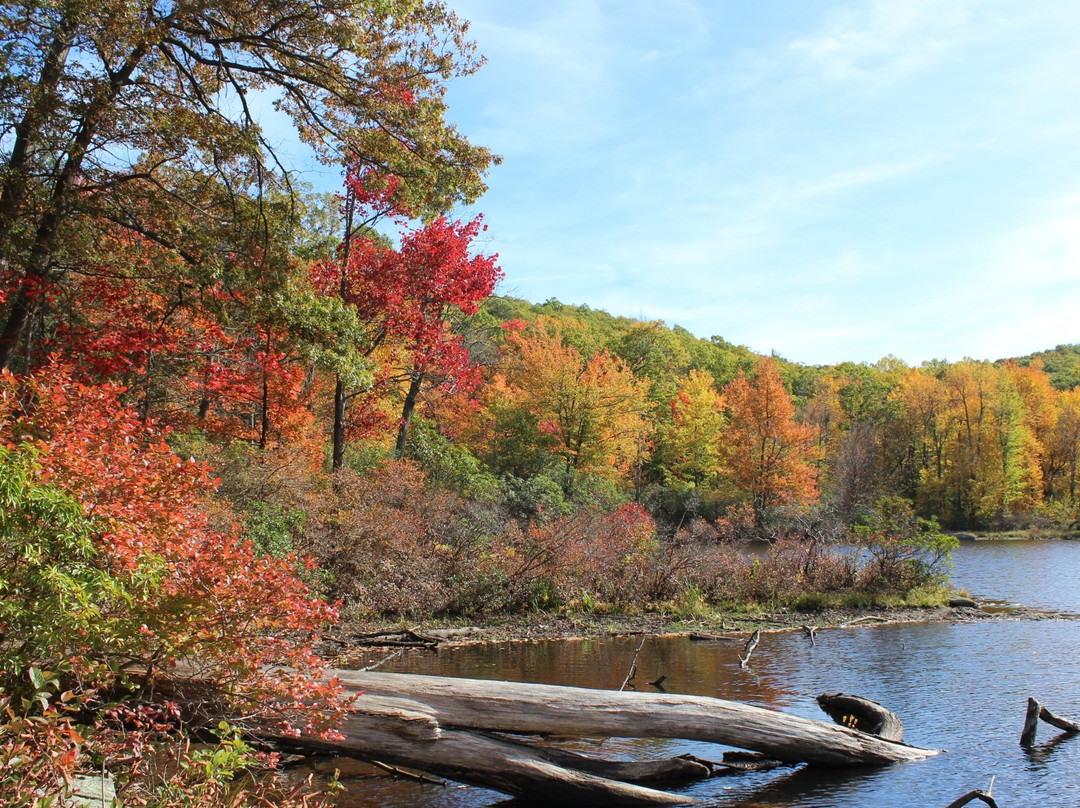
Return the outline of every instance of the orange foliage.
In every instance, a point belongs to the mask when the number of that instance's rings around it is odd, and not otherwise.
[[[543,317],[528,329],[507,328],[507,338],[513,357],[502,381],[495,384],[492,390],[501,390],[512,407],[530,413],[541,437],[549,440],[569,471],[587,470],[609,477],[626,472],[636,459],[645,428],[644,419],[649,407],[646,385],[634,377],[622,361],[605,350],[584,358],[576,348],[564,342],[560,325]]]
[[[796,422],[793,404],[781,381],[776,363],[767,357],[757,363],[755,376],[748,380],[742,371],[723,390],[729,418],[720,450],[735,486],[750,494],[759,526],[764,512],[769,507],[790,503],[808,504],[818,500],[815,465],[822,451],[815,444],[817,429]]]

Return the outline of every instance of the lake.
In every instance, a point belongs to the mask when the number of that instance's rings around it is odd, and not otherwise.
[[[817,770],[806,767],[710,779],[682,790],[709,805],[903,808],[943,806],[996,777],[993,793],[1000,806],[1080,806],[1080,738],[1065,738],[1045,723],[1039,727],[1039,746],[1025,751],[1018,744],[1028,696],[1034,696],[1059,715],[1080,721],[1080,620],[1066,619],[1004,620],[951,624],[919,624],[819,630],[814,645],[802,631],[765,635],[747,668],[739,668],[739,643],[693,641],[686,637],[647,637],[638,661],[640,683],[665,675],[666,691],[722,697],[827,721],[814,700],[819,693],[843,691],[879,701],[902,717],[908,742],[949,751],[930,760],[875,769]],[[576,641],[519,642],[442,648],[436,653],[403,657],[382,669],[618,689],[641,638],[625,637]],[[1066,613],[1080,613],[1080,542],[963,542],[954,555],[954,582],[974,595]],[[383,779],[352,782],[345,805],[422,808],[493,805],[504,798],[483,789],[430,786]],[[569,748],[608,758],[647,759],[687,753],[718,761],[724,748],[704,743],[666,740],[610,739],[601,743],[581,742]]]

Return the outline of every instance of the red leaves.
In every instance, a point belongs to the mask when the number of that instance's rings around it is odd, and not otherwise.
[[[312,697],[304,682],[316,665],[306,641],[319,626],[335,617],[333,609],[315,600],[296,576],[294,559],[280,561],[259,555],[234,532],[212,530],[203,507],[216,482],[206,466],[174,456],[153,422],[146,424],[117,401],[122,389],[111,385],[86,386],[70,380],[65,368],[54,366],[34,377],[19,380],[8,374],[0,375],[0,442],[32,441],[39,449],[42,475],[73,495],[100,528],[96,541],[103,564],[133,595],[125,607],[131,635],[122,638],[125,649],[166,672],[179,660],[192,660],[235,692],[257,694],[276,710],[307,712]],[[271,663],[288,663],[304,673],[298,678],[267,677],[262,668]],[[20,403],[28,400],[35,403],[26,413]]]

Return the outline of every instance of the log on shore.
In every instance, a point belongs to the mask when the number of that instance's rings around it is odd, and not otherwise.
[[[935,754],[939,751],[915,747],[843,727],[762,708],[709,697],[656,693],[606,691],[571,687],[378,672],[333,671],[346,688],[361,692],[354,709],[363,712],[365,700],[375,696],[401,698],[425,705],[441,728],[577,736],[661,737],[711,742],[760,752],[776,760],[834,766],[873,765],[919,760]]]

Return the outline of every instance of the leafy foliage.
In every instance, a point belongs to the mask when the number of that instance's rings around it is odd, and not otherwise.
[[[878,500],[874,513],[867,518],[864,524],[854,526],[853,533],[858,545],[869,552],[873,586],[900,591],[906,591],[925,584],[938,582],[944,577],[951,551],[959,544],[956,537],[942,533],[936,520],[917,517],[907,499],[896,497],[889,497]]]

